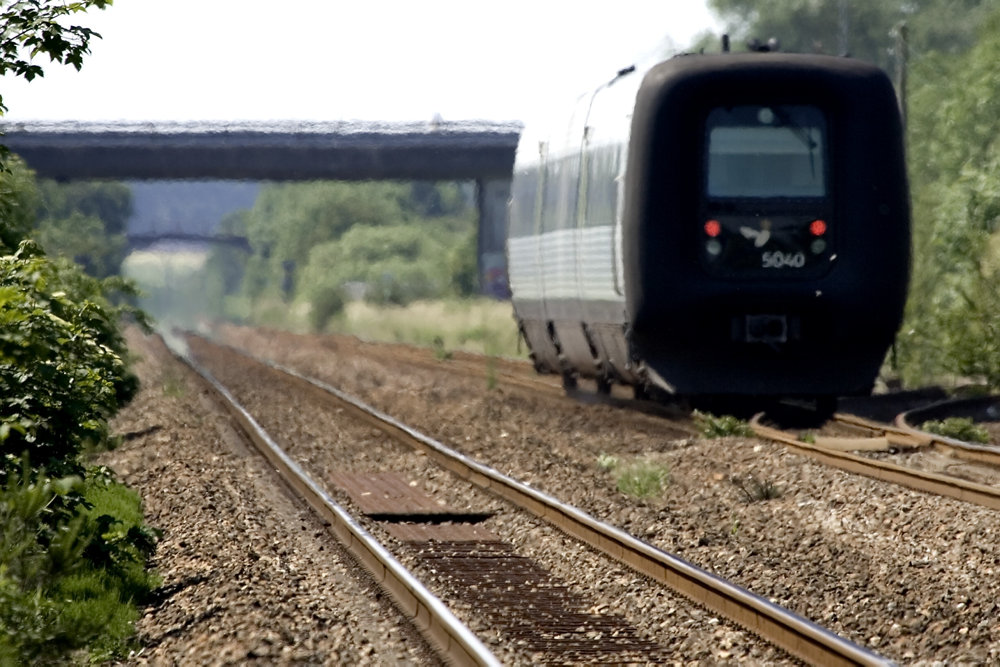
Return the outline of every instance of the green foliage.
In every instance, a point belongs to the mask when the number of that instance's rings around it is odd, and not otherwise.
[[[435,347],[435,340],[440,339],[446,350],[458,349],[481,354],[525,358],[525,350],[518,345],[518,331],[508,303],[486,298],[475,299],[420,301],[404,306],[379,306],[362,302],[348,303],[343,315],[337,322],[337,331],[367,339]]]
[[[319,245],[309,254],[308,263],[302,274],[302,282],[308,299],[312,301],[328,290],[337,290],[349,282],[367,284],[366,299],[372,303],[402,305],[441,294],[449,280],[439,259],[447,250],[439,234],[431,233],[417,225],[379,226],[358,225],[345,232],[340,239]]]
[[[639,498],[646,498],[660,494],[669,482],[670,476],[668,467],[651,461],[638,460],[615,469],[616,487],[619,491],[627,495]]]
[[[772,37],[778,39],[783,51],[839,55],[848,54],[877,64],[892,72],[896,65],[894,29],[903,21],[908,25],[911,54],[921,55],[933,52],[956,52],[965,49],[974,41],[976,30],[990,10],[998,5],[994,0],[910,0],[894,2],[870,2],[866,0],[709,0],[709,7],[726,23],[727,29],[737,43],[753,38],[765,42]]]
[[[0,664],[58,663],[73,651],[87,648],[96,660],[122,654],[138,614],[135,604],[145,599],[160,581],[145,571],[145,564],[159,535],[143,524],[138,496],[113,481],[105,470],[92,471],[85,484],[79,477],[56,479],[33,474],[25,458],[19,475],[9,475],[0,491]]]
[[[933,420],[924,422],[921,426],[922,430],[928,432],[968,442],[982,443],[986,444],[990,442],[990,436],[987,429],[977,424],[970,418],[949,417],[943,420]]]
[[[716,438],[732,436],[747,437],[752,436],[753,432],[748,423],[731,415],[716,416],[712,414],[695,410],[693,413],[693,417],[702,435],[707,438]]]
[[[247,237],[253,251],[221,247],[212,251],[197,279],[199,289],[205,313],[260,321],[265,309],[268,315],[323,331],[350,300],[361,298],[375,304],[404,305],[419,299],[434,298],[452,294],[471,294],[478,290],[475,243],[476,224],[467,186],[456,183],[411,182],[314,182],[273,185],[263,188],[252,210],[232,215],[222,222],[221,232]],[[279,301],[277,313],[261,304]]]
[[[493,391],[497,389],[499,380],[498,380],[497,357],[490,355],[487,362],[486,385],[488,391]]]
[[[668,467],[660,463],[647,459],[636,459],[626,463],[611,455],[602,454],[598,457],[597,466],[601,471],[611,473],[615,480],[617,490],[627,495],[639,498],[646,498],[660,494],[669,482],[670,476]]]
[[[748,503],[750,503],[779,498],[782,494],[782,490],[777,485],[770,481],[760,481],[755,476],[751,475],[746,478],[733,477],[731,481],[742,494]]]
[[[439,361],[446,361],[451,359],[453,355],[445,346],[443,338],[439,336],[436,336],[432,343],[435,358]]]
[[[137,391],[137,382],[123,360],[125,345],[116,323],[117,311],[108,306],[104,295],[111,286],[124,286],[119,279],[100,282],[79,273],[71,264],[48,260],[34,243],[25,240],[14,254],[0,257],[0,452],[17,457],[27,451],[34,464],[44,466],[57,475],[75,472],[75,459],[84,448],[101,444],[108,438],[107,419]],[[5,469],[0,461],[0,475]]]
[[[127,249],[126,228],[132,209],[131,191],[122,183],[90,182],[59,183],[52,181],[43,181],[38,185],[40,194],[39,219],[34,237],[50,255],[67,257],[80,264],[89,275],[103,277],[118,274]]]
[[[6,172],[0,172],[0,252],[10,251],[16,248],[19,242],[28,236],[36,220],[36,213],[39,201],[39,196],[33,172],[17,157],[8,157],[5,162]]]
[[[396,225],[409,221],[409,212],[402,206],[408,190],[405,184],[388,182],[317,182],[273,185],[263,189],[245,221],[247,235],[256,254],[278,263],[290,261],[298,265],[305,265],[313,248],[337,239],[355,225],[371,226]]]
[[[617,457],[604,453],[603,453],[598,456],[597,465],[600,470],[604,472],[609,472],[615,469],[619,465],[619,461]]]
[[[995,129],[1000,112],[1000,77],[994,65],[1000,55],[1000,10],[984,23],[979,41],[967,53],[956,56],[939,55],[922,59],[913,69],[910,102],[910,169],[914,195],[914,266],[911,294],[899,347],[902,375],[909,385],[935,380],[945,373],[976,377],[1000,388],[1000,300],[995,287],[1000,276],[1000,188],[997,176],[1000,171],[1000,146]]]
[[[474,229],[466,234],[465,238],[452,247],[447,256],[447,267],[450,278],[450,285],[452,293],[461,297],[469,297],[479,293],[479,277],[477,255],[478,230]]]
[[[310,292],[311,309],[310,314],[310,321],[314,331],[321,332],[325,329],[331,319],[343,312],[346,301],[342,289],[329,285],[323,285],[313,288]]]
[[[218,280],[218,298],[239,293],[242,285],[246,269],[246,265],[249,254],[245,249],[224,245],[218,245],[213,247],[206,261],[205,272],[211,276],[216,276]],[[249,211],[238,211],[227,216],[221,221],[217,230],[217,234],[239,237],[246,237],[246,221]]]
[[[138,613],[135,604],[159,583],[144,570],[158,535],[143,524],[138,498],[113,481],[106,471],[86,471],[79,460],[83,449],[109,444],[107,419],[137,390],[137,381],[124,362],[125,345],[116,321],[127,309],[109,306],[111,292],[129,293],[131,287],[120,279],[95,280],[66,259],[50,260],[29,236],[39,198],[33,174],[3,150],[0,174],[0,664],[61,664],[87,656],[95,662],[123,656]],[[34,61],[39,54],[80,69],[91,38],[99,36],[87,28],[67,23],[68,18],[91,7],[104,8],[111,0],[67,2],[29,1],[0,3],[0,74],[13,74],[30,80],[44,72]],[[69,244],[75,257],[96,227],[86,208],[57,216],[77,236]],[[114,251],[111,243],[97,252]],[[0,97],[0,115],[6,110]]]
[[[73,2],[38,0],[3,3],[0,7],[0,34],[4,35],[0,42],[0,76],[10,74],[30,80],[44,75],[43,68],[34,61],[36,57],[42,55],[47,56],[51,62],[71,65],[78,70],[82,67],[83,58],[89,51],[90,39],[101,36],[87,27],[66,23],[69,18],[93,7],[102,9],[112,4],[111,0],[80,0]],[[8,110],[0,98],[0,116]]]

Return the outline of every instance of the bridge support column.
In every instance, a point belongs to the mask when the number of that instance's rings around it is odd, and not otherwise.
[[[477,179],[476,184],[477,205],[479,214],[479,224],[477,250],[477,258],[481,293],[501,299],[510,298],[505,248],[507,229],[507,207],[510,196],[511,179],[497,179],[493,180]]]

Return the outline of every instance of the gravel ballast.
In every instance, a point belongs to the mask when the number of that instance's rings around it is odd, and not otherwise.
[[[988,663],[1000,661],[1000,548],[996,512],[834,470],[775,445],[748,438],[677,438],[677,428],[665,421],[662,429],[645,417],[608,405],[585,405],[566,399],[550,399],[448,372],[443,361],[441,372],[366,358],[367,345],[345,338],[303,336],[229,327],[220,333],[229,341],[323,379],[450,444],[638,536],[736,582],[890,658],[907,663]],[[669,483],[662,494],[641,501],[617,491],[613,475],[597,464],[611,455],[625,462],[641,457],[669,467]],[[746,491],[755,481],[778,488],[780,497],[752,502]]]
[[[117,472],[119,478],[141,494],[148,522],[164,532],[153,562],[165,582],[138,624],[139,640],[144,647],[129,658],[128,664],[238,665],[247,664],[436,664],[436,658],[378,589],[367,582],[317,519],[289,497],[260,457],[250,452],[225,414],[157,340],[131,332],[128,340],[142,381],[142,393],[113,421],[115,431],[125,436],[124,445],[100,458]]]

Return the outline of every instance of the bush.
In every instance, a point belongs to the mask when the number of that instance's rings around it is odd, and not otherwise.
[[[990,439],[989,433],[985,428],[974,423],[971,418],[950,417],[939,421],[926,421],[921,426],[921,430],[932,433],[968,442],[989,443]]]
[[[86,651],[92,660],[105,660],[123,653],[138,615],[136,605],[157,583],[144,569],[158,535],[143,524],[138,498],[101,470],[87,471],[80,460],[85,451],[110,447],[108,419],[137,392],[138,381],[125,362],[126,347],[116,321],[131,309],[111,307],[107,298],[115,291],[131,291],[120,278],[93,279],[67,260],[50,261],[33,241],[21,241],[14,253],[0,255],[0,664],[64,663],[74,652]]]
[[[77,272],[66,262],[50,262],[35,244],[25,240],[14,254],[0,257],[0,449],[6,457],[0,462],[0,481],[25,452],[34,466],[42,466],[57,477],[81,473],[76,459],[83,450],[108,441],[107,420],[136,393],[138,382],[123,360],[125,345],[115,321],[116,310],[107,308],[103,294],[106,284]]]
[[[342,289],[326,286],[314,290],[311,296],[310,322],[315,332],[322,332],[332,318],[344,311],[345,301]]]
[[[696,410],[693,414],[694,419],[703,436],[707,438],[717,438],[731,436],[747,437],[752,436],[753,432],[748,423],[735,417],[728,415],[717,416]]]
[[[73,651],[88,649],[93,659],[102,660],[123,652],[139,613],[136,607],[160,582],[144,568],[158,535],[143,525],[138,496],[112,480],[106,470],[94,470],[85,483],[78,477],[55,479],[31,471],[25,458],[19,475],[10,474],[0,494],[0,664],[57,663]],[[78,503],[65,502],[76,495]]]

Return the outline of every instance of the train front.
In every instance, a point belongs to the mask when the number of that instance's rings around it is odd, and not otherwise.
[[[893,87],[881,69],[845,58],[753,53],[679,57],[657,66],[646,75],[638,95],[630,143],[624,229],[627,304],[631,350],[654,384],[687,395],[827,396],[869,393],[901,321],[910,271],[909,203],[900,119]]]

